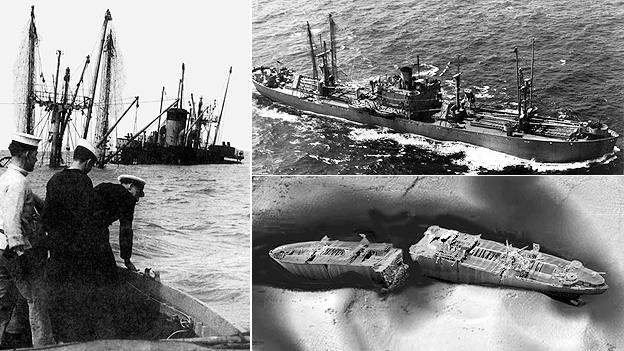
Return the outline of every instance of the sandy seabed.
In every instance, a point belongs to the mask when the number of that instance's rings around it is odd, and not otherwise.
[[[253,247],[252,330],[255,350],[613,350],[624,347],[624,189],[624,179],[616,177],[255,177],[253,183]],[[536,292],[513,289],[446,283],[424,277],[407,253],[410,246],[419,240],[427,226],[435,224],[475,234],[480,233],[486,239],[503,241],[507,238],[515,247],[539,243],[544,251],[570,259],[578,259],[591,269],[605,272],[610,289],[602,295],[584,297],[586,304],[578,307],[567,304]],[[357,240],[355,233],[364,231],[377,241],[390,242],[404,250],[404,261],[410,265],[410,278],[405,286],[390,294],[383,295],[350,279],[328,282],[311,282],[292,276],[268,258],[268,250],[285,243],[320,239],[324,235],[343,240]]]

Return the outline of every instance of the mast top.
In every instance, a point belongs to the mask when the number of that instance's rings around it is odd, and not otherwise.
[[[105,21],[110,21],[112,20],[112,16],[109,9],[107,9],[105,15]]]

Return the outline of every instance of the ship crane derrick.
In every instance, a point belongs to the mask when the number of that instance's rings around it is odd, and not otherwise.
[[[41,137],[48,142],[45,146],[44,152],[49,148],[49,166],[55,168],[63,165],[62,151],[64,144],[68,151],[70,141],[79,138],[88,138],[90,133],[89,124],[94,105],[99,107],[98,122],[98,131],[92,131],[94,135],[93,139],[99,146],[104,134],[110,134],[108,127],[109,111],[112,104],[113,76],[112,68],[115,64],[115,51],[112,29],[108,28],[108,22],[112,20],[111,12],[106,10],[101,37],[100,46],[97,57],[93,80],[90,89],[89,96],[80,95],[79,93],[85,82],[84,77],[90,62],[90,56],[86,56],[81,73],[73,91],[70,91],[70,81],[71,73],[68,67],[61,76],[61,50],[57,50],[56,74],[54,76],[52,89],[45,85],[44,73],[39,74],[42,84],[38,86],[35,83],[35,68],[40,66],[35,60],[35,51],[38,45],[37,29],[34,22],[34,5],[31,9],[26,60],[27,66],[26,76],[27,80],[25,84],[26,110],[24,115],[19,117],[17,130],[31,134],[48,134]],[[33,110],[35,105],[40,106],[42,111],[46,111],[49,122],[44,124],[42,120],[35,123]],[[100,69],[100,62],[104,56],[104,63],[102,68],[103,74],[99,103],[95,103],[95,96],[98,86],[98,76]],[[73,115],[74,111],[81,111],[85,126],[78,126],[79,122]],[[73,133],[68,132],[70,122],[73,122]],[[103,142],[102,150],[106,151],[106,146]],[[39,128],[39,132],[35,131],[35,127]]]

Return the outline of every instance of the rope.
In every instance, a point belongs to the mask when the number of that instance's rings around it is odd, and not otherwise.
[[[169,335],[166,339],[168,340],[173,336],[176,334],[183,332],[187,332],[189,330],[185,329],[180,329],[182,330],[178,330]]]

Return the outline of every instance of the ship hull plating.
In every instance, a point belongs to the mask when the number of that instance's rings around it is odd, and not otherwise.
[[[501,275],[491,272],[485,271],[479,268],[469,266],[461,263],[452,265],[448,263],[436,263],[435,259],[427,258],[412,258],[418,264],[425,276],[453,283],[461,283],[490,286],[503,286],[528,290],[538,291],[546,294],[559,296],[574,297],[582,295],[591,295],[602,294],[606,289],[597,289],[575,290],[553,284],[547,284],[520,277],[514,272],[504,271]]]
[[[181,165],[214,164],[221,164],[240,163],[242,158],[238,153],[239,151],[232,147],[223,145],[212,145],[206,149],[202,149],[180,146],[169,146],[167,147],[147,144],[143,146],[139,145],[135,147],[130,146],[123,149],[117,159],[113,160],[114,163],[129,165],[136,164],[158,164]]]
[[[562,163],[595,160],[605,155],[613,153],[617,137],[614,135],[605,139],[591,140],[565,141],[556,139],[549,140],[533,138],[511,137],[502,132],[476,131],[452,127],[443,122],[428,123],[402,118],[384,117],[373,115],[366,111],[357,109],[344,102],[327,99],[311,100],[267,87],[253,80],[256,88],[260,94],[276,102],[302,110],[324,115],[333,116],[364,124],[387,127],[396,131],[416,134],[439,141],[456,141],[483,147],[524,159],[534,160],[540,162]]]

